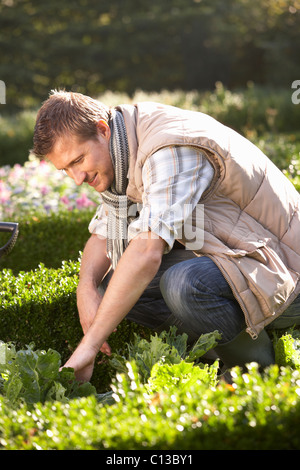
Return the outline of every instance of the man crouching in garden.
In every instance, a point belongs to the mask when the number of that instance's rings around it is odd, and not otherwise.
[[[106,340],[125,317],[159,332],[175,324],[179,333],[187,332],[191,343],[201,335],[218,329],[222,338],[214,351],[227,368],[255,361],[264,367],[274,362],[272,344],[266,329],[283,328],[300,323],[300,196],[291,183],[257,147],[235,132],[207,115],[150,102],[119,106],[111,109],[96,100],[77,93],[58,91],[52,93],[38,113],[34,136],[34,154],[41,158],[50,160],[58,170],[62,170],[79,185],[87,183],[100,194],[101,204],[90,225],[91,235],[83,251],[77,297],[79,313],[84,337],[65,366],[74,367],[77,380],[90,381],[97,352],[110,352]]]

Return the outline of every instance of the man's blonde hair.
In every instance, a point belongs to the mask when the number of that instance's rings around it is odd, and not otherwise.
[[[110,117],[110,108],[96,100],[80,93],[73,92],[69,92],[62,90],[53,90],[38,112],[34,132],[32,153],[43,160],[53,149],[58,138],[67,135],[74,135],[81,141],[95,139],[97,135],[97,121],[104,120],[108,125]]]

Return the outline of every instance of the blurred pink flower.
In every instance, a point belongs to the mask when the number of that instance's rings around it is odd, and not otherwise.
[[[11,192],[5,185],[1,180],[0,182],[0,203],[3,204],[10,200]]]
[[[27,162],[22,166],[16,163],[13,167],[7,166],[0,168],[0,220],[7,216],[22,214],[23,217],[26,212],[39,211],[50,213],[53,211],[62,210],[85,209],[90,207],[98,206],[93,200],[94,193],[90,195],[87,187],[83,193],[83,188],[76,186],[72,179],[67,179],[51,165],[45,161],[32,160]]]
[[[51,172],[51,168],[48,163],[44,160],[41,160],[39,163],[39,168],[38,166],[37,171],[41,174],[47,174]]]
[[[96,206],[96,204],[87,197],[86,194],[83,193],[80,197],[76,199],[76,206],[78,209],[91,206]]]
[[[19,164],[15,164],[12,168],[12,169],[9,175],[8,174],[9,180],[13,180],[22,176],[24,172],[23,167]]]
[[[43,196],[49,193],[50,191],[50,189],[48,187],[44,186],[43,185],[40,189],[41,193]]]
[[[61,202],[67,206],[70,204],[70,201],[68,197],[64,195],[64,197],[63,195],[60,199]]]

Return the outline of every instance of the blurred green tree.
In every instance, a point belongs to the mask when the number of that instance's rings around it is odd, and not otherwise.
[[[106,2],[95,0],[56,0],[46,3],[41,0],[0,0],[0,77],[7,85],[7,110],[12,106],[33,106],[46,98],[50,89],[60,87],[95,95],[108,89],[132,93],[137,89],[148,91],[158,91],[162,89],[213,89],[216,81],[221,81],[228,87],[244,86],[248,81],[279,86],[288,86],[300,76],[299,52],[300,46],[299,30],[300,0],[294,0],[184,0],[154,0],[150,3],[139,0],[113,0]]]

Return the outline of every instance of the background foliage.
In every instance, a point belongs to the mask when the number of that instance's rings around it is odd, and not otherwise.
[[[250,82],[241,90],[229,90],[222,82],[217,82],[212,90],[196,90],[186,91],[182,90],[153,92],[138,90],[131,96],[124,92],[113,92],[109,90],[95,97],[109,106],[115,106],[122,103],[133,103],[141,101],[155,101],[209,114],[224,124],[235,129],[260,147],[278,165],[282,168],[286,168],[294,154],[293,144],[299,140],[300,105],[292,104],[290,87],[278,89],[270,86],[260,86]],[[12,165],[16,163],[22,164],[27,161],[32,144],[32,138],[36,115],[36,110],[23,110],[12,115],[0,114],[0,165]],[[3,106],[0,111],[6,107]]]
[[[54,0],[50,2],[39,0],[0,0],[0,48],[1,52],[0,77],[7,85],[7,100],[6,111],[38,103],[46,97],[50,89],[61,86],[93,95],[101,93],[106,90],[121,91],[131,94],[138,89],[148,91],[171,90],[212,89],[216,81],[220,81],[230,88],[243,87],[250,81],[266,85],[290,87],[292,81],[300,77],[299,50],[300,46],[299,27],[299,0],[175,0],[153,0],[149,2],[138,0],[113,0],[106,2],[95,0]]]

